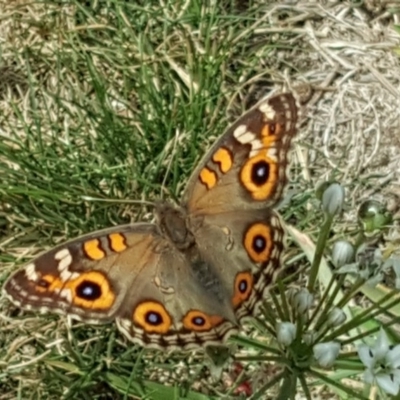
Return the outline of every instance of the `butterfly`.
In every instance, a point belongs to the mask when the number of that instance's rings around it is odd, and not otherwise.
[[[84,322],[96,324],[115,321],[119,330],[130,340],[143,346],[161,349],[191,349],[224,343],[231,334],[238,332],[245,318],[255,315],[267,292],[282,268],[281,258],[284,247],[284,230],[280,217],[273,208],[281,198],[287,178],[288,153],[298,120],[298,107],[292,93],[283,93],[263,100],[243,115],[220,137],[203,158],[191,176],[179,205],[163,202],[155,206],[155,223],[136,223],[118,226],[88,234],[60,245],[44,253],[12,274],[4,285],[3,292],[14,304],[24,309],[62,313]]]

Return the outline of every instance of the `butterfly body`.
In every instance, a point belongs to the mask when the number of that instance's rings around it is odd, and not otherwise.
[[[59,312],[89,323],[102,323],[115,321],[120,331],[134,342],[154,348],[187,349],[224,342],[233,332],[237,332],[244,318],[254,315],[281,268],[284,232],[280,218],[272,208],[280,198],[286,179],[287,155],[297,122],[297,108],[292,94],[282,94],[263,101],[239,119],[216,143],[202,160],[190,179],[180,206],[161,202],[155,207],[156,222],[119,226],[83,236],[61,245],[43,254],[13,274],[4,285],[4,294],[18,306],[28,309]]]

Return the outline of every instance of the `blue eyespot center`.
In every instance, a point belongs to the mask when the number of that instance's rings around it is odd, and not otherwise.
[[[203,317],[197,316],[192,319],[193,324],[199,326],[203,326],[205,323],[205,319]]]
[[[251,173],[251,179],[254,184],[258,186],[261,186],[265,184],[268,180],[270,172],[270,168],[268,163],[264,160],[262,160],[257,162],[252,166]]]
[[[267,243],[265,237],[264,237],[261,235],[255,235],[253,239],[253,249],[256,253],[260,254],[261,253],[265,250]]]
[[[161,314],[158,313],[153,311],[150,311],[146,313],[145,319],[148,324],[155,326],[160,325],[163,323],[163,319],[161,315]]]
[[[244,279],[242,279],[239,283],[238,288],[240,293],[246,293],[248,288],[248,282]]]
[[[94,282],[86,280],[83,280],[76,288],[76,295],[81,298],[92,301],[99,299],[101,297],[102,293],[100,285]]]

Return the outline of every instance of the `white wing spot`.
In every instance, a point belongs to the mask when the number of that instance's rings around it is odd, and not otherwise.
[[[277,149],[274,147],[270,147],[267,151],[267,157],[271,159],[276,162],[278,161],[277,158]]]
[[[61,272],[68,269],[68,268],[72,262],[72,256],[70,252],[66,247],[55,254],[54,258],[59,261],[58,266],[58,270]]]
[[[59,292],[60,297],[64,298],[65,299],[70,303],[72,303],[72,294],[70,289],[65,288],[61,290],[56,290],[54,291]]]
[[[72,262],[72,257],[70,253],[68,251],[68,253],[64,258],[60,259],[58,266],[58,270],[61,272],[68,269],[68,268]]]
[[[247,131],[247,132],[243,134],[239,137],[237,139],[240,143],[244,144],[248,144],[253,142],[256,138],[256,135],[253,133],[249,131]]]
[[[223,233],[227,236],[230,235],[231,232],[229,228],[227,227],[222,227],[221,229]]]
[[[68,282],[66,281],[77,279],[80,275],[79,273],[75,272],[71,272],[66,269],[62,270],[60,270],[60,279],[64,282]]]
[[[250,158],[258,154],[261,149],[265,148],[264,144],[260,140],[256,139],[254,139],[251,143],[252,148],[249,157],[250,155]]]
[[[36,270],[35,264],[33,263],[29,263],[25,268],[25,273],[28,279],[35,282],[39,280],[39,275]]]
[[[67,248],[65,248],[56,253],[54,257],[56,260],[60,260],[66,257],[71,254]]]
[[[265,116],[266,118],[271,120],[274,119],[274,118],[276,114],[272,107],[266,102],[261,104],[260,103],[259,109]]]
[[[233,133],[234,137],[240,142],[243,143],[241,137],[247,130],[247,126],[245,125],[241,125],[237,127]]]
[[[159,275],[155,276],[153,281],[157,287],[161,287],[161,280],[159,276],[157,276]]]

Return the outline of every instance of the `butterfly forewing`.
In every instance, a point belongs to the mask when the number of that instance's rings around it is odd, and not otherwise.
[[[295,133],[298,116],[295,97],[290,93],[284,93],[262,101],[237,120],[217,142],[202,160],[189,181],[184,197],[184,203],[192,213],[214,214],[227,211],[273,207],[280,199],[287,180],[287,156],[291,141]]]
[[[160,256],[152,251],[162,239],[159,234],[156,226],[152,224],[132,224],[96,232],[63,244],[41,255],[13,274],[5,284],[3,290],[13,303],[24,308],[43,311],[49,310],[70,315],[78,319],[93,322],[105,322],[113,319],[127,295],[136,280],[140,280],[139,272],[148,266],[150,274],[152,266]]]

